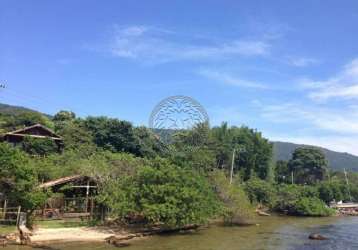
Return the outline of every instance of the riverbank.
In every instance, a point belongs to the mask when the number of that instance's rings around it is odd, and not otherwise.
[[[49,226],[49,223],[42,223],[42,227],[38,225],[32,232],[30,237],[31,245],[35,245],[46,246],[56,244],[77,243],[81,243],[85,244],[90,243],[97,243],[102,244],[106,242],[112,245],[119,246],[132,244],[135,240],[142,239],[147,236],[165,233],[169,231],[157,228],[142,230],[125,229],[117,226],[107,227],[100,226],[96,227],[81,226],[77,227],[65,227],[47,228],[43,226]],[[291,221],[295,223],[302,221],[309,221],[311,225],[315,221],[327,221],[331,223],[336,220],[337,216],[324,218],[306,217],[297,217],[282,215],[272,214],[272,216],[257,217],[257,223],[250,227],[249,231],[255,231],[255,228],[267,228],[268,224],[278,225],[285,221]],[[192,229],[196,229],[196,225],[191,227],[180,230],[171,230],[175,232],[180,231],[185,231],[185,233],[191,232],[195,235],[201,231],[191,230]],[[219,226],[223,223],[214,223],[212,222],[210,227],[226,228]],[[226,227],[227,229],[237,231],[244,227]],[[54,225],[50,224],[50,226],[57,226],[58,223]]]
[[[240,226],[228,227],[213,225],[198,230],[182,232],[182,233],[154,235],[149,237],[133,239],[129,241],[130,245],[129,250],[185,250],[190,249],[203,250],[214,249],[237,250],[284,250],[288,249],[303,250],[357,249],[358,243],[356,236],[358,232],[358,217],[305,217],[283,216],[272,215],[258,218],[257,223],[260,225],[238,227]],[[101,241],[78,242],[53,242],[38,244],[45,247],[61,250],[86,250],[90,249],[103,250],[112,250],[119,249],[114,245],[105,243]],[[319,233],[329,239],[322,241],[309,240],[308,236],[313,233]],[[31,250],[33,246],[13,246],[9,245],[4,250]]]
[[[113,236],[125,236],[130,234],[126,232],[115,232],[111,229],[107,229],[94,227],[75,227],[73,228],[40,228],[33,231],[32,236],[30,236],[31,243],[37,243],[60,242],[104,242],[106,238]]]

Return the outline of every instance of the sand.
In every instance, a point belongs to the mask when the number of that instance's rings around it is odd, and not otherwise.
[[[102,242],[108,237],[116,235],[118,237],[119,233],[113,231],[109,229],[94,228],[82,227],[76,227],[74,228],[50,228],[52,229],[40,228],[35,230],[30,237],[32,243],[53,242],[55,241],[60,242]],[[120,235],[126,236],[126,233],[122,233]]]

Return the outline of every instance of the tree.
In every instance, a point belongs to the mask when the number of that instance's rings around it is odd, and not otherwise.
[[[179,131],[178,133],[174,134],[174,143],[178,146],[189,145],[195,147],[204,146],[208,146],[210,143],[209,132],[210,134],[210,128],[208,123],[200,123],[195,125],[192,129]]]
[[[273,185],[270,183],[264,180],[262,180],[258,178],[251,178],[251,179],[246,182],[245,181],[244,187],[247,194],[249,198],[252,203],[260,203],[267,206],[271,208],[275,205],[276,199],[276,192]]]
[[[58,145],[55,142],[55,141],[49,138],[34,138],[27,136],[23,139],[22,145],[22,149],[27,153],[31,155],[43,156],[51,154],[56,153],[59,151]]]
[[[143,157],[145,157],[154,158],[158,156],[163,157],[167,152],[167,145],[164,144],[156,134],[155,134],[149,129],[143,126],[139,127],[135,127],[133,133],[134,131],[135,142],[136,140],[137,155]]]
[[[29,217],[36,208],[44,204],[47,197],[46,194],[37,188],[38,183],[35,170],[30,163],[27,155],[16,148],[12,147],[6,143],[0,143],[0,189],[3,196],[15,205],[20,205],[28,214]]]
[[[89,117],[84,120],[84,125],[87,130],[90,131],[93,137],[93,140],[96,145],[106,150],[110,150],[113,152],[127,152],[132,153],[136,155],[140,154],[138,146],[138,142],[135,137],[133,127],[131,123],[126,121],[122,121],[115,119],[104,117]]]
[[[297,202],[295,206],[296,211],[298,215],[313,216],[329,216],[334,214],[335,210],[332,209],[327,207],[325,203],[323,201],[316,197],[301,197]]]
[[[244,180],[247,180],[255,174],[262,179],[266,179],[269,172],[272,154],[272,144],[267,139],[263,138],[261,133],[247,127],[236,127],[234,126],[229,128],[225,122],[219,127],[213,128],[211,133],[215,146],[216,152],[218,152],[217,158],[220,165],[228,169],[230,164],[234,148],[242,148],[243,150],[238,151],[235,158],[235,171],[240,173]]]
[[[94,138],[91,133],[85,126],[83,120],[75,119],[76,120],[71,120],[59,122],[55,123],[56,128],[56,132],[63,138],[65,150],[74,150],[78,151],[82,155],[87,156],[91,154],[96,150],[96,146],[94,142]]]
[[[313,184],[324,179],[328,170],[327,166],[327,162],[324,155],[322,151],[316,148],[309,148],[304,147],[298,148],[293,152],[292,159],[288,162],[289,171],[294,173],[294,179],[295,183],[304,184]]]
[[[210,135],[210,129],[208,123],[201,123],[191,128],[193,129],[180,131],[175,134],[173,140],[173,144],[169,148],[169,157],[173,163],[179,166],[194,169],[199,171],[202,173],[206,173],[212,170],[216,167],[216,154],[215,154]]]
[[[176,147],[170,147],[169,154],[170,154],[169,159],[175,164],[179,166],[196,170],[204,174],[209,172],[214,169],[215,169],[216,165],[216,161],[215,154],[212,150],[206,147],[190,146],[191,145],[184,146],[183,144],[180,148]]]
[[[54,118],[53,116],[53,121],[58,122],[72,121],[76,118],[76,114],[74,112],[70,111],[64,111],[62,110],[55,114]]]
[[[207,166],[206,169],[213,169],[213,167],[224,169],[230,169],[233,151],[236,148],[236,152],[234,162],[234,171],[239,173],[245,181],[252,177],[251,176],[256,175],[262,179],[267,179],[271,169],[272,146],[267,139],[263,138],[261,134],[255,130],[244,127],[229,127],[227,123],[223,123],[221,126],[210,129],[208,124],[199,124],[190,130],[181,131],[174,136],[174,140],[175,150],[185,153],[181,155],[187,155],[192,159],[190,152],[199,152],[198,147],[201,153],[205,152],[205,158],[209,159],[215,156],[216,162],[215,166]],[[208,164],[215,165],[213,164],[208,161]]]
[[[55,127],[52,121],[47,117],[40,113],[32,111],[23,111],[10,115],[3,115],[3,117],[4,121],[2,125],[2,129],[5,131],[9,131],[17,129],[24,127],[31,126],[37,124],[41,124],[47,127],[51,128]]]
[[[339,201],[344,199],[344,197],[342,193],[342,185],[340,182],[336,181],[329,182],[325,181],[326,182],[321,182],[318,187],[319,197],[322,200],[328,204],[332,201]]]
[[[229,180],[225,175],[224,171],[220,170],[214,170],[209,174],[209,179],[221,203],[221,208],[222,214],[224,218],[224,222],[230,225],[235,224],[246,224],[253,216],[253,209],[247,196],[243,188],[240,184],[240,179],[237,175],[231,185],[229,182]]]
[[[276,162],[275,171],[275,178],[277,183],[290,183],[291,181],[291,173],[289,172],[288,163],[289,162],[285,161],[280,160]]]
[[[136,218],[140,217],[143,221],[153,225],[160,225],[166,227],[178,227],[189,224],[202,223],[217,213],[218,209],[218,204],[213,191],[205,178],[202,177],[192,170],[180,168],[164,160],[156,159],[151,164],[140,167],[134,175],[130,176],[122,176],[119,178],[110,180],[105,183],[99,195],[99,200],[111,208],[113,215],[125,221],[129,218]]]

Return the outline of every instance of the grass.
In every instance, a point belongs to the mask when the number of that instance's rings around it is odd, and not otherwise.
[[[64,228],[77,227],[90,226],[88,221],[83,221],[79,219],[67,219],[65,220],[53,220],[39,221],[35,221],[34,224],[39,227],[42,228]]]
[[[0,225],[0,234],[7,234],[9,233],[16,232],[16,226],[12,225]]]

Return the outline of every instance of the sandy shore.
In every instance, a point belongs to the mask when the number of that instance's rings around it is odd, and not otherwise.
[[[90,242],[100,242],[111,236],[125,236],[128,234],[124,232],[115,232],[109,229],[94,228],[82,227],[77,227],[73,228],[50,228],[52,229],[40,228],[35,230],[30,237],[32,243],[55,242],[55,241],[66,242],[83,242],[81,241]]]

